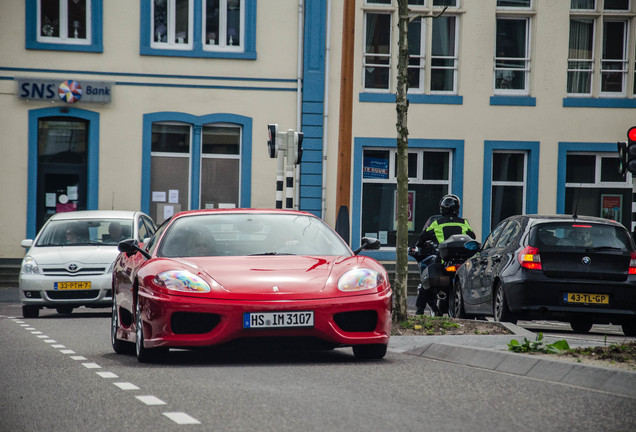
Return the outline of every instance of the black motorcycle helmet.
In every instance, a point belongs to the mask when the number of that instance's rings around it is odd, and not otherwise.
[[[461,205],[460,200],[456,195],[452,194],[444,195],[440,201],[440,213],[444,216],[452,216],[457,217],[459,213],[460,205]]]

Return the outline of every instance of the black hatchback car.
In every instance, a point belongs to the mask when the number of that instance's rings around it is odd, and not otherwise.
[[[569,322],[574,331],[585,333],[596,323],[621,325],[625,335],[636,336],[636,254],[634,244],[628,230],[618,222],[594,217],[559,215],[519,215],[510,217],[498,224],[486,240],[481,249],[458,269],[449,301],[449,315],[459,318],[470,316],[494,316],[495,320],[516,323],[518,319],[545,319]]]

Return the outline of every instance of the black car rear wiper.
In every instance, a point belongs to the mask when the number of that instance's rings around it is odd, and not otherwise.
[[[597,247],[592,247],[586,248],[586,252],[598,251],[605,250],[623,250],[619,247],[607,246],[599,246]]]

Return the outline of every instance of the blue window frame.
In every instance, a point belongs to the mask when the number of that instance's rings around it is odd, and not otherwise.
[[[380,148],[396,148],[396,142],[395,138],[376,138],[358,137],[354,139],[353,160],[353,182],[351,212],[351,244],[354,249],[359,245],[362,235],[362,202],[364,151]],[[450,173],[449,177],[451,192],[462,198],[463,191],[464,140],[456,140],[414,139],[409,139],[409,151],[426,149],[437,150],[449,150],[452,154],[451,163],[449,167]],[[395,260],[395,250],[382,250],[362,252],[365,254],[381,260]],[[380,203],[380,205],[394,205],[391,203]],[[415,230],[422,230],[418,225]]]
[[[491,230],[493,178],[493,154],[497,152],[506,151],[524,152],[526,155],[525,172],[525,213],[528,214],[536,213],[538,206],[538,184],[539,156],[540,142],[498,141],[486,141],[484,145],[483,201],[482,210],[482,239],[485,239]]]
[[[82,0],[75,2],[68,0],[61,0],[47,3],[42,0],[25,0],[25,49],[89,52],[103,52],[103,38],[102,34],[103,20],[103,0]]]
[[[166,122],[175,122],[191,126],[192,134],[190,156],[193,161],[200,161],[202,152],[201,133],[203,126],[217,123],[237,125],[242,129],[242,140],[240,144],[240,167],[241,173],[239,195],[239,206],[246,208],[251,206],[251,171],[252,137],[252,118],[231,114],[213,114],[198,116],[176,112],[158,112],[160,113],[145,114],[143,120],[143,138],[142,151],[141,210],[150,214],[151,182],[151,175],[152,129],[153,123]],[[199,209],[200,187],[200,167],[199,163],[193,163],[190,172],[190,209]]]
[[[63,111],[58,107],[51,108],[36,109],[29,111],[28,138],[28,174],[27,207],[27,221],[26,228],[27,238],[34,238],[36,234],[38,165],[38,123],[40,119],[47,117],[83,119],[89,122],[87,145],[87,177],[86,210],[93,210],[98,209],[99,187],[99,114],[91,111],[69,107],[67,111]]]
[[[160,10],[153,0],[140,0],[141,17],[140,28],[140,54],[146,55],[205,58],[256,59],[255,41],[256,37],[256,0],[221,0],[218,4],[209,0],[165,0]]]

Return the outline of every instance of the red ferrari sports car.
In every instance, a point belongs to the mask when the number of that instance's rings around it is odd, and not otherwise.
[[[224,209],[181,212],[162,225],[148,242],[142,245],[131,239],[119,243],[120,252],[113,271],[113,302],[111,324],[111,342],[115,353],[127,352],[134,345],[138,361],[151,361],[172,348],[207,347],[242,340],[276,341],[283,340],[297,346],[317,346],[329,348],[351,346],[357,359],[378,359],[385,356],[390,335],[392,294],[387,274],[383,266],[372,258],[356,255],[361,249],[378,249],[379,241],[364,238],[361,247],[355,252],[321,219],[305,212],[282,210]]]

